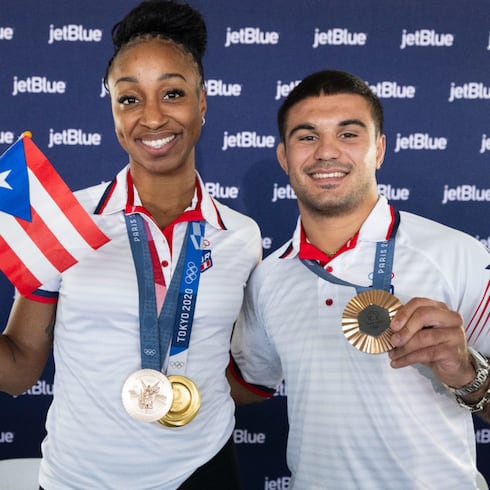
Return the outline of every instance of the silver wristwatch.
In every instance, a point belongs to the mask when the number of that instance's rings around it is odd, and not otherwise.
[[[460,388],[453,388],[447,385],[444,386],[456,396],[456,400],[460,406],[473,412],[477,412],[483,410],[490,401],[490,387],[483,396],[477,403],[470,404],[461,397],[479,391],[489,378],[490,374],[490,365],[487,359],[478,352],[472,348],[468,347],[476,373],[475,378],[469,383]]]
[[[472,381],[460,388],[453,388],[445,384],[446,388],[457,396],[464,396],[478,391],[486,382],[490,374],[490,365],[487,359],[474,349],[472,347],[468,347],[468,349],[472,358],[472,363],[476,372],[476,376]]]

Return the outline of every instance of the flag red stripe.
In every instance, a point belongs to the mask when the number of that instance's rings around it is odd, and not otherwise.
[[[490,303],[490,281],[488,281],[485,291],[480,302],[473,315],[469,321],[466,330],[470,332],[468,336],[468,340],[471,340],[472,336],[474,335],[481,320]],[[486,304],[483,303],[486,299]],[[482,323],[485,325],[485,322]],[[478,339],[479,333],[477,337]]]
[[[41,282],[36,278],[24,264],[22,260],[18,257],[5,240],[0,235],[0,259],[1,269],[9,280],[14,284],[21,294],[28,294],[41,286]]]
[[[24,137],[23,140],[27,166],[31,170],[63,212],[87,243],[95,250],[109,241],[105,234],[99,229],[77,200],[68,187],[49,162],[45,156],[28,137]]]
[[[20,219],[16,219],[20,226],[24,229],[31,239],[45,256],[53,265],[55,268],[61,272],[78,262],[77,259],[72,255],[68,251],[53,233],[33,207],[31,207],[32,222],[30,222]],[[32,233],[30,232],[32,228]]]

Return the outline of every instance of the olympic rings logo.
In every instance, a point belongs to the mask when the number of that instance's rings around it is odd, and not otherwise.
[[[190,284],[196,280],[198,276],[197,273],[198,273],[198,269],[196,265],[192,262],[189,262],[189,263],[186,270],[185,279],[185,283],[189,285]]]
[[[145,348],[144,350],[144,354],[147,356],[155,356],[156,354],[156,349]]]
[[[185,362],[181,361],[174,361],[170,362],[171,367],[178,369],[182,369],[185,365]]]

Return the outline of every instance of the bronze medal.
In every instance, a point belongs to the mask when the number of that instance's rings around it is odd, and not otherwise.
[[[173,392],[173,402],[171,408],[163,417],[158,420],[160,424],[171,427],[177,427],[185,425],[192,421],[199,410],[201,403],[200,393],[197,387],[193,381],[186,377],[178,375],[172,375],[168,377],[172,384]]]
[[[123,386],[122,393],[122,400],[124,407],[129,415],[136,420],[143,422],[155,422],[165,415],[171,408],[173,400],[173,392],[172,385],[168,378],[162,373],[153,369],[142,369],[129,376]]]
[[[344,334],[350,343],[355,347],[363,352],[374,354],[384,353],[394,348],[391,342],[392,332],[390,328],[390,324],[393,317],[402,304],[394,295],[382,290],[373,290],[369,289],[352,298],[346,306],[343,313],[342,320],[342,326]]]

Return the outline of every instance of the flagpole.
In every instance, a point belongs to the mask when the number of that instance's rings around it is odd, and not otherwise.
[[[23,137],[27,137],[32,139],[32,132],[30,131],[25,131],[20,135],[19,139],[22,139]]]

